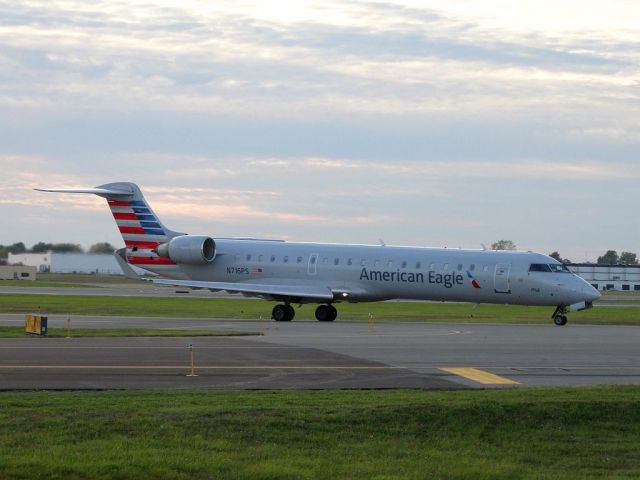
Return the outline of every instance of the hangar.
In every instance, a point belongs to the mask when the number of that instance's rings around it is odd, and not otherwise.
[[[38,272],[65,273],[105,274],[116,275],[122,275],[122,271],[112,254],[86,254],[66,253],[46,252],[44,253],[33,253],[15,254],[9,253],[8,258],[8,263],[13,265],[20,264],[35,267]]]
[[[10,266],[0,266],[0,280],[21,280],[36,281],[36,267],[31,266],[8,265]]]
[[[569,269],[589,283],[598,290],[635,291],[640,291],[640,265],[619,265],[584,263],[567,264]]]

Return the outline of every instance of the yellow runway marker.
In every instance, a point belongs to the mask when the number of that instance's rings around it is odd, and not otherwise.
[[[482,370],[474,368],[470,368],[439,368],[439,370],[463,377],[484,385],[515,385],[520,383]]]

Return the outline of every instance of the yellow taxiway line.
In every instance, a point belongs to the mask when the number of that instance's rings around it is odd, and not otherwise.
[[[449,367],[447,368],[439,368],[439,370],[463,377],[484,385],[515,385],[520,383],[485,371],[474,368],[461,368]]]

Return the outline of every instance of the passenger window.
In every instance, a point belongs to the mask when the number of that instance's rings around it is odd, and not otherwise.
[[[431,270],[435,270],[435,263],[430,263],[429,268]]]
[[[458,268],[457,266],[458,271],[462,271],[463,267],[463,266],[462,264],[458,264]]]
[[[377,268],[378,268],[382,265],[381,264],[380,260],[375,260],[374,262],[374,266]]]
[[[407,267],[407,263],[406,261],[402,261],[401,266],[401,268],[405,268]]]
[[[303,258],[302,256],[298,256],[297,259],[297,263],[302,263]]]
[[[361,263],[360,261],[361,266],[365,267],[367,264],[367,263],[366,259],[361,259]]]
[[[264,255],[259,255],[259,262],[263,262],[264,260]]]
[[[322,263],[326,265],[327,263],[328,265],[328,257],[324,257]]]
[[[273,255],[270,257],[270,261],[272,262],[275,262],[276,258],[275,255]]]
[[[247,262],[248,261],[251,261],[252,255],[250,254],[249,253],[246,257]]]
[[[339,258],[335,258],[334,263],[334,265],[338,265],[339,263]]]
[[[475,269],[475,264],[471,264],[470,267],[470,271],[474,271]]]
[[[393,265],[393,261],[389,260],[387,265],[389,269],[392,269],[394,264]]]
[[[449,265],[450,264],[446,263],[444,265],[444,270],[448,270],[449,269]]]
[[[310,262],[312,265],[316,263],[317,258],[316,256],[312,256],[310,260]]]
[[[486,265],[483,267],[483,272],[488,272],[489,267]]]
[[[350,257],[347,261],[347,265],[351,266],[352,264],[353,263],[351,258]]]
[[[415,267],[416,269],[420,269],[421,267],[421,262],[416,262],[416,266]]]
[[[288,256],[284,256],[283,258],[283,262],[286,263],[288,263]]]

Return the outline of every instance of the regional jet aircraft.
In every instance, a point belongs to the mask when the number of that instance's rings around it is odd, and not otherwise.
[[[545,306],[555,307],[552,319],[557,326],[567,324],[566,312],[591,308],[592,302],[601,296],[595,289],[561,263],[545,255],[529,252],[304,243],[242,238],[217,238],[179,233],[166,228],[145,200],[138,186],[132,183],[119,182],[84,189],[38,189],[47,192],[94,194],[106,199],[126,245],[116,252],[116,258],[127,275],[135,276],[130,264],[161,276],[152,280],[156,284],[224,291],[280,302],[272,308],[272,318],[277,321],[291,321],[296,314],[292,305],[319,304],[314,314],[319,321],[334,321],[338,315],[335,305],[341,302],[369,302],[394,299],[400,299]]]

